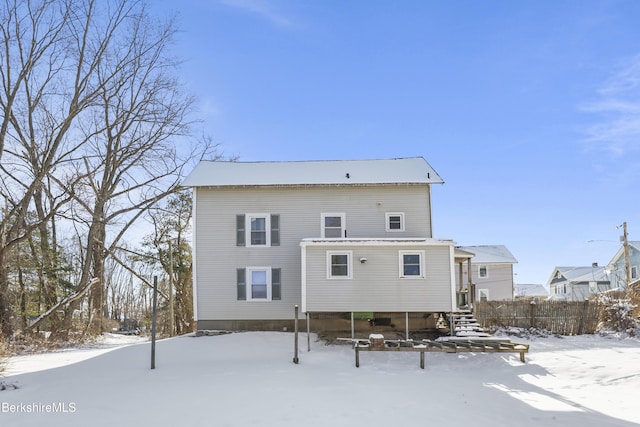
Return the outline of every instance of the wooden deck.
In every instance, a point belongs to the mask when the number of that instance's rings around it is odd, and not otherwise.
[[[524,344],[514,343],[507,339],[496,338],[492,339],[485,337],[481,339],[475,339],[459,337],[446,337],[443,339],[433,340],[424,340],[416,342],[409,340],[384,340],[384,345],[373,345],[371,340],[367,339],[340,339],[346,341],[351,341],[355,352],[355,364],[358,368],[360,364],[360,352],[365,351],[410,352],[420,352],[420,367],[424,370],[424,354],[427,352],[434,352],[457,353],[465,352],[482,353],[519,353],[521,362],[525,363],[525,354],[529,349],[529,344]]]

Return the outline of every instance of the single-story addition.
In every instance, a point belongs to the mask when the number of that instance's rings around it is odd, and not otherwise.
[[[574,301],[582,301],[589,298],[593,295],[607,291],[612,289],[610,278],[605,268],[594,265],[590,267],[556,267],[553,272],[547,284],[551,294],[550,298],[554,299]]]
[[[431,187],[444,182],[423,157],[410,158],[344,161],[255,162],[202,161],[182,184],[193,188],[194,280],[194,309],[198,329],[279,329],[293,326],[295,304],[312,319],[347,313],[402,313],[402,317],[420,319],[456,310],[453,240],[433,238],[432,233]]]
[[[479,245],[477,246],[457,246],[456,250],[460,254],[471,254],[469,269],[461,266],[457,272],[456,276],[458,291],[463,293],[469,289],[473,293],[467,302],[495,300],[514,300],[514,275],[513,266],[518,262],[505,245]]]

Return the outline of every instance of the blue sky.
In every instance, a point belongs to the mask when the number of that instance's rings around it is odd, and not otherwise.
[[[189,0],[155,0],[153,10],[161,14],[177,13],[179,29],[174,52],[185,61],[181,73],[186,89],[197,96],[196,115],[202,121],[194,129],[211,136],[226,153],[245,161],[382,158],[423,156],[446,181],[433,192],[435,237],[452,238],[460,245],[505,244],[519,261],[515,269],[517,283],[546,283],[555,266],[606,264],[618,249],[619,225],[628,221],[630,240],[640,239],[640,1],[589,0],[487,1]]]

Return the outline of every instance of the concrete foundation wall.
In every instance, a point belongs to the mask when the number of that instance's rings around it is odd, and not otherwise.
[[[282,319],[278,320],[197,320],[196,330],[258,331],[294,331],[294,320]],[[406,318],[404,313],[376,313],[372,319],[354,319],[354,328],[357,336],[362,337],[374,332],[395,331],[406,331]],[[351,331],[351,324],[350,313],[310,313],[310,328],[311,332],[326,332]],[[409,331],[419,331],[429,329],[435,329],[439,313],[409,313]],[[306,331],[306,318],[303,314],[299,320],[299,331]]]

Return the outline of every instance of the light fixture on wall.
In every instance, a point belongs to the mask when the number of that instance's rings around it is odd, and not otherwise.
[[[361,257],[359,260],[361,264],[365,264],[367,262],[367,258],[365,257]]]

